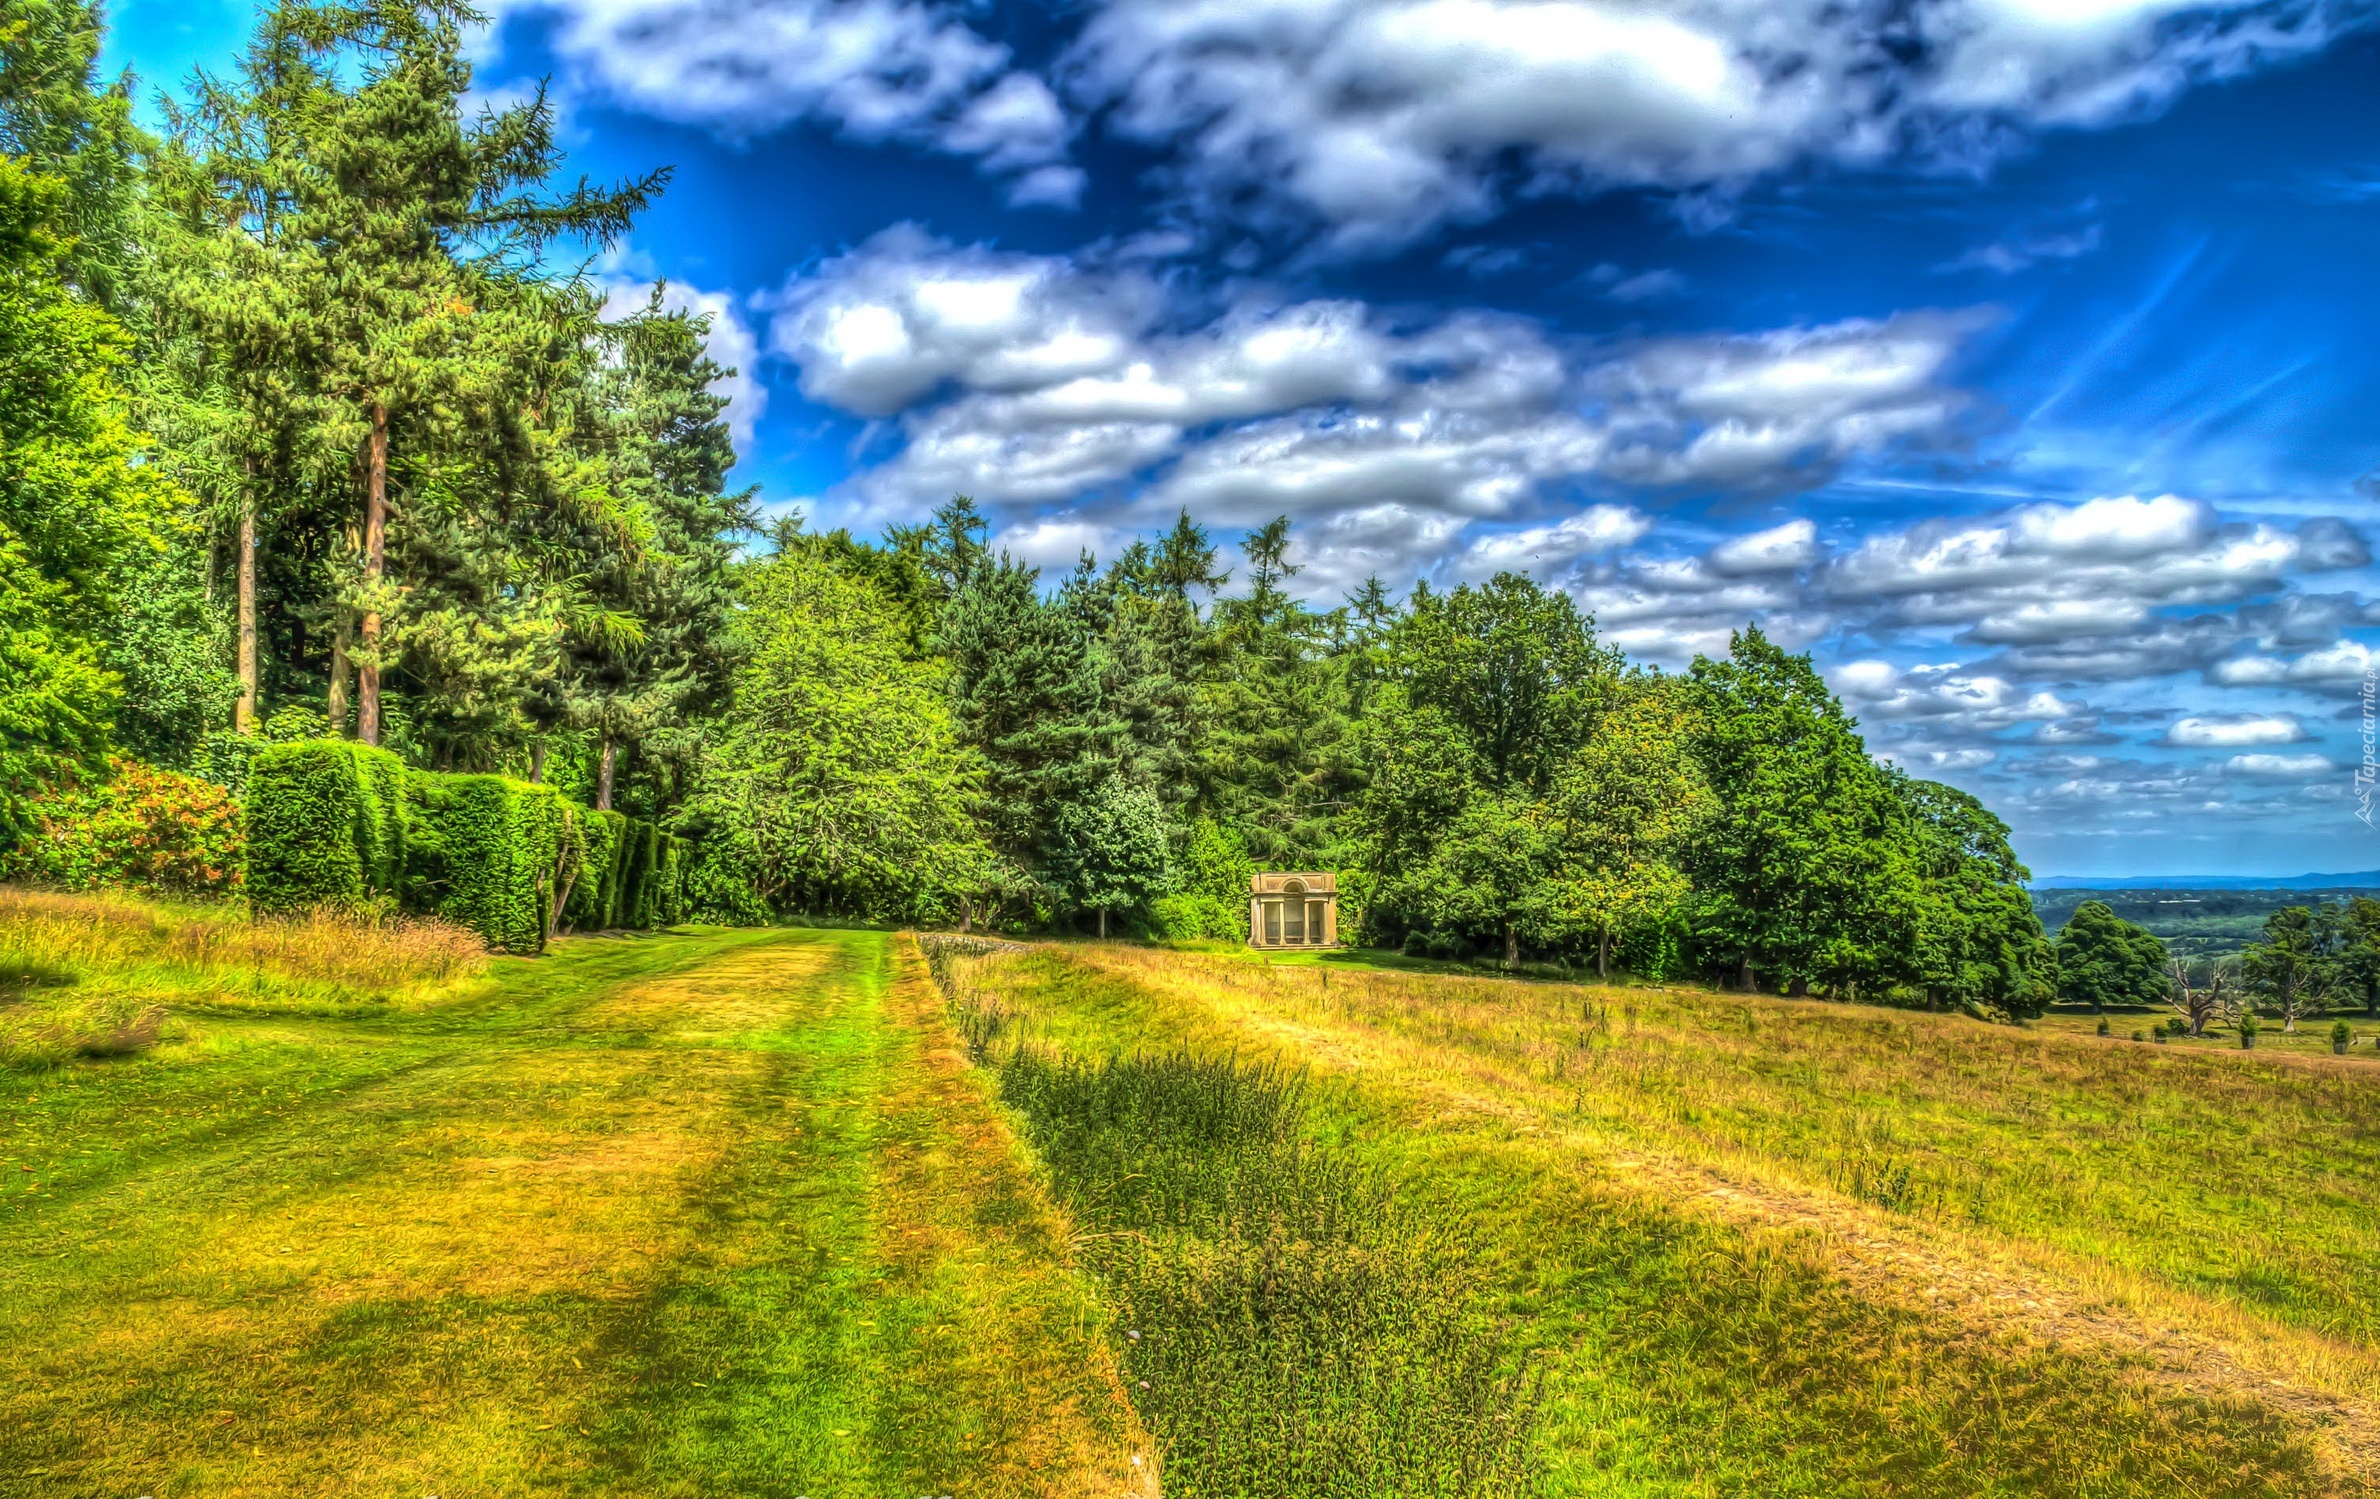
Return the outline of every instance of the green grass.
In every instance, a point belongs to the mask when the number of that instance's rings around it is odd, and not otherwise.
[[[212,1494],[1061,1495],[1147,1491],[1149,1470],[1085,1281],[1067,1265],[1067,1226],[1042,1197],[901,940],[875,933],[774,931],[568,940],[543,960],[504,960],[433,1002],[354,1013],[292,1013],[250,1003],[192,1005],[186,1034],[143,1055],[0,1075],[0,1494]]]
[[[2087,1306],[2098,1288],[2057,1283],[2053,1271],[2110,1251],[2202,1272],[2175,1280],[2164,1312],[2211,1290],[2244,1316],[2321,1294],[2340,1316],[2368,1282],[2294,1256],[2368,1252],[2369,1098],[2338,1063],[2249,1058],[1976,1025],[1946,1017],[1679,992],[1595,991],[1099,946],[964,961],[955,979],[1010,1034],[1079,1059],[1176,1051],[1311,1069],[1305,1127],[1312,1141],[1394,1182],[1399,1202],[1467,1222],[1504,1316],[1546,1379],[1533,1459],[1545,1495],[2313,1495],[2361,1485],[2301,1406],[2267,1399],[2254,1376],[2183,1384],[2155,1374],[2150,1335],[2133,1344],[2073,1319],[2004,1317],[1969,1305],[1963,1267],[1998,1263],[2027,1293]],[[1761,1213],[1707,1212],[1691,1201],[1717,1182],[1730,1170],[1774,1199]],[[1853,1237],[1937,1260],[1882,1272],[1845,1257]],[[2263,1293],[2212,1273],[2223,1264],[2270,1278]],[[2330,1342],[2282,1339],[2318,1368]]]

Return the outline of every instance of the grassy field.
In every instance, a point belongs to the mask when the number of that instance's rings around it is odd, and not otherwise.
[[[1181,1499],[1565,1499],[1569,1496],[2322,1495],[2372,1492],[2380,1458],[2380,1053],[2331,1057],[2326,1036],[2152,1043],[2067,1015],[2020,1030],[1925,1014],[1693,991],[1516,982],[1331,956],[926,941],[939,991],[912,939],[873,931],[709,931],[564,941],[542,960],[487,958],[441,927],[250,926],[219,913],[0,892],[0,1328],[0,1495],[1157,1495]]]
[[[948,1031],[924,971],[901,939],[861,932],[730,932],[564,942],[544,960],[489,959],[340,991],[324,971],[369,933],[263,930],[227,964],[187,929],[205,915],[54,905],[29,916],[20,906],[0,950],[48,971],[17,1008],[124,989],[168,1010],[171,1027],[141,1054],[0,1072],[0,1495],[916,1495],[1153,1494],[1153,1472],[1085,1280],[1066,1264],[1066,1230]]]
[[[2078,1018],[2018,1031],[1947,1017],[1752,997],[1518,983],[1385,972],[1348,960],[1297,963],[1115,946],[1048,948],[945,965],[991,1066],[1007,1051],[1083,1059],[1166,1054],[1283,1066],[1308,1074],[1300,1126],[1313,1148],[1393,1184],[1398,1202],[1469,1225],[1511,1369],[1537,1371],[1532,1464],[1543,1494],[2306,1494],[2368,1491],[2375,1454],[2373,1249],[2380,1235],[2380,1061],[2098,1038]],[[1155,1392],[1140,1398],[1161,1435],[1169,1421]],[[1246,1385],[1252,1404],[1277,1399],[1259,1379]]]

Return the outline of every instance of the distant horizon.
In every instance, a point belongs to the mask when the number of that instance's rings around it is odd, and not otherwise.
[[[2029,889],[2171,889],[2300,890],[2380,888],[2380,869],[2357,871],[2313,872],[2290,875],[2272,874],[2151,874],[2133,873],[2118,875],[2037,875],[2027,883]]]

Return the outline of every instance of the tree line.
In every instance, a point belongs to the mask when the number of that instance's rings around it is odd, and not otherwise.
[[[579,256],[618,240],[666,178],[558,187],[553,108],[543,96],[469,113],[465,29],[479,18],[451,0],[274,5],[230,76],[195,76],[154,136],[132,121],[130,80],[98,80],[99,18],[84,0],[12,0],[0,39],[0,253],[8,289],[0,295],[0,616],[10,628],[0,819],[34,786],[97,765],[109,749],[232,778],[258,736],[348,735],[443,768],[512,768],[542,779],[554,754],[606,806],[627,755],[649,803],[672,795],[686,758],[672,731],[722,684],[732,562],[751,500],[724,487],[733,456],[702,321],[650,304],[613,318]]]
[[[2380,899],[2359,895],[2344,901],[2281,908],[2268,915],[2258,939],[2235,957],[2193,962],[2171,955],[2159,936],[2118,916],[2106,902],[2091,900],[2077,906],[2055,941],[2060,997],[2099,1012],[2111,1007],[2171,1007],[2189,1035],[2201,1035],[2218,1019],[2239,1027],[2259,1010],[2271,1013],[2292,1033],[2299,1021],[2341,1006],[2358,1006],[2370,1017],[2380,1018]]]
[[[663,824],[695,850],[686,887],[698,913],[743,921],[796,912],[1224,940],[1245,934],[1247,878],[1256,866],[1340,871],[1350,933],[1412,953],[1711,977],[1744,987],[2035,1013],[2058,992],[2055,953],[2030,909],[2005,825],[1973,797],[1877,762],[1812,665],[1750,628],[1682,674],[1627,662],[1565,595],[1516,574],[1398,597],[1376,577],[1336,604],[1305,598],[1285,517],[1223,549],[1194,517],[1054,578],[991,546],[986,518],[964,497],[873,540],[759,521],[752,495],[727,486],[733,456],[702,320],[650,305],[612,317],[583,257],[626,233],[667,177],[565,186],[545,98],[471,111],[464,34],[477,17],[453,0],[279,1],[231,75],[194,78],[154,137],[133,123],[129,81],[97,78],[98,20],[84,0],[9,0],[0,101],[0,741],[0,842],[23,837],[45,796],[139,761],[235,787],[258,744],[328,735],[384,747],[427,769],[498,770]]]

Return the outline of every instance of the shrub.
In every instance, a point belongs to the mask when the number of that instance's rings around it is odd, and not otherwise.
[[[700,844],[682,883],[685,920],[733,926],[766,926],[774,915],[734,848],[725,839],[714,839]]]
[[[206,781],[120,757],[109,762],[110,777],[104,783],[55,785],[27,802],[27,830],[16,848],[0,859],[0,876],[70,890],[123,887],[176,897],[222,897],[237,893],[243,880],[244,848],[239,804],[228,793]]]
[[[2353,1040],[2353,1028],[2348,1022],[2341,1020],[2335,1022],[2332,1028],[2331,1037],[2334,1053],[2344,1055],[2349,1049]]]
[[[685,841],[673,835],[664,835],[658,894],[655,901],[653,924],[657,926],[675,925],[685,918],[684,879],[691,858]]]
[[[2096,1034],[2101,1037],[2108,1037],[2111,1033],[2111,1027],[2109,1021],[2103,1018],[2097,1023]]]
[[[1151,933],[1161,940],[1178,941],[1208,940],[1243,941],[1247,934],[1246,902],[1227,903],[1209,892],[1195,891],[1156,898],[1149,905]]]
[[[2239,1044],[2241,1049],[2254,1049],[2261,1023],[2256,1013],[2252,1008],[2243,1013],[2238,1025]]]
[[[248,894],[254,910],[269,913],[298,912],[320,907],[358,910],[387,902],[396,892],[406,855],[405,772],[398,758],[382,750],[340,741],[319,740],[272,746],[257,753],[249,763],[245,801]]]
[[[625,818],[613,811],[573,811],[579,855],[563,912],[562,924],[574,930],[602,928],[607,922]]]
[[[416,772],[405,778],[415,840],[407,866],[406,904],[475,930],[493,946],[518,955],[543,951],[551,902],[565,868],[565,802],[553,788],[493,775],[456,775]]]

